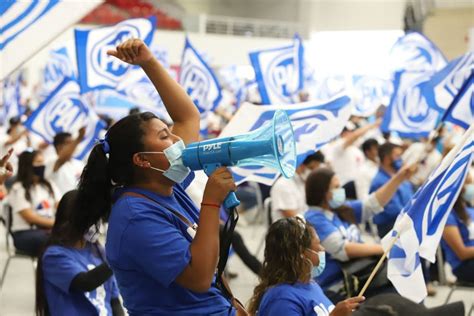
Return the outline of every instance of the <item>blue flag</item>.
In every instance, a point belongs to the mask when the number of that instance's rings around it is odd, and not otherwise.
[[[304,82],[304,73],[303,68],[304,60],[303,56],[304,52],[302,42],[299,36],[295,36],[293,45],[271,49],[260,50],[249,54],[250,60],[255,72],[258,85],[263,104],[288,104],[297,102],[297,94],[303,88]]]
[[[431,131],[435,129],[440,117],[440,113],[433,108],[429,107],[421,89],[422,85],[430,80],[431,76],[421,76],[417,73],[413,73],[400,71],[395,74],[393,83],[394,87],[394,92],[390,100],[390,103],[385,113],[381,127],[382,131],[387,132],[396,131],[402,137],[412,138],[427,137]]]
[[[2,118],[3,122],[7,122],[10,118],[19,116],[24,113],[24,108],[21,104],[21,95],[20,91],[21,79],[21,74],[13,74],[5,79],[3,82],[3,87],[2,102],[3,100]]]
[[[354,95],[354,115],[366,117],[373,115],[381,104],[388,105],[393,92],[393,85],[390,81],[379,78],[366,76],[353,76],[352,80]]]
[[[437,169],[431,174],[427,180],[418,190],[410,202],[404,208],[398,217],[392,231],[383,238],[382,245],[387,250],[394,237],[399,233],[399,238],[389,253],[388,268],[388,277],[401,295],[419,303],[427,296],[426,287],[421,267],[420,258],[424,258],[435,263],[435,255],[449,214],[453,209],[454,204],[459,196],[472,162],[474,151],[474,126],[465,132],[460,142],[449,153],[443,160]]]
[[[201,115],[201,133],[205,133],[207,129],[207,114],[215,109],[218,105],[222,97],[221,89],[218,81],[213,71],[196,49],[191,44],[188,38],[186,37],[182,58],[179,78],[179,82],[197,107]]]
[[[296,104],[264,106],[257,106],[247,103],[242,105],[220,135],[220,137],[233,136],[255,130],[261,126],[267,121],[272,119],[276,110],[285,110],[291,121],[293,128],[296,143],[297,161],[297,165],[301,164],[308,155],[318,150],[323,146],[337,137],[341,133],[351,114],[352,110],[351,99],[345,95],[340,95],[324,103],[308,102]],[[265,167],[253,167],[240,167],[232,168],[235,181],[239,184],[246,181],[255,181],[268,185],[272,185],[280,173],[276,171]]]
[[[473,93],[472,93],[474,65],[474,53],[470,52],[460,57],[455,59],[447,64],[444,68],[433,75],[430,80],[422,84],[421,87],[423,93],[429,106],[443,114],[442,120],[450,121],[465,128],[474,123],[473,116],[474,110]]]
[[[398,39],[391,49],[390,56],[393,71],[396,72],[402,71],[413,72],[417,72],[421,74],[428,72],[434,72],[442,69],[446,64],[446,59],[442,53],[436,45],[423,35],[417,32],[409,32]]]
[[[48,97],[51,92],[66,78],[77,79],[77,69],[75,64],[71,58],[71,53],[66,45],[57,49],[51,51],[43,72],[42,81],[42,85],[39,94],[41,101]]]
[[[89,153],[100,133],[106,126],[104,122],[100,120],[98,116],[84,98],[80,94],[80,90],[76,81],[66,78],[38,107],[31,115],[25,123],[25,126],[30,130],[41,136],[47,142],[52,143],[54,137],[57,133],[64,132],[76,133],[81,127],[86,126],[86,134],[85,138],[79,145],[75,153],[76,159],[82,159]]]
[[[104,1],[102,0],[74,1],[48,0],[30,0],[26,1],[12,0],[0,0],[0,7],[0,80],[4,79],[5,77],[18,68],[38,51],[44,47],[69,27],[77,22],[83,17]]]
[[[151,43],[156,23],[156,17],[151,17],[147,19],[140,18],[127,20],[110,27],[88,30],[75,30],[76,49],[79,81],[82,93],[98,89],[110,88],[114,89],[123,78],[132,66],[112,56],[107,55],[108,50],[113,49],[126,40],[132,38],[138,38],[144,41],[148,46]]]
[[[453,101],[451,105],[445,113],[442,119],[444,121],[448,121],[460,126],[465,129],[467,129],[474,124],[474,76],[473,73],[465,83],[463,87]]]

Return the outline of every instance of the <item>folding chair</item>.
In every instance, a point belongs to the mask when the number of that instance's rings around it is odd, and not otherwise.
[[[11,229],[12,225],[12,210],[11,205],[5,204],[3,210],[3,217],[6,230],[5,241],[6,244],[7,258],[5,265],[3,269],[2,276],[0,280],[0,290],[2,289],[9,266],[12,259],[31,259],[33,268],[34,275],[36,271],[35,263],[36,258],[17,249],[14,246],[10,247],[10,238],[13,238]]]

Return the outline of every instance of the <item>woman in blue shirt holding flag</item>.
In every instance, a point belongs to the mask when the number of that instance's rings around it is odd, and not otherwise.
[[[338,177],[331,169],[325,168],[318,169],[309,176],[306,182],[306,198],[309,209],[305,214],[305,218],[318,232],[322,244],[328,253],[325,271],[316,279],[327,293],[333,292],[338,293],[342,286],[343,276],[341,262],[348,262],[353,259],[366,257],[379,256],[383,254],[382,245],[362,242],[360,231],[356,224],[365,222],[372,216],[383,211],[383,207],[391,198],[396,191],[398,186],[414,172],[413,167],[404,167],[381,188],[362,201],[355,200],[346,201],[344,190],[341,186]],[[371,295],[372,288],[368,289],[367,296]],[[341,298],[336,294],[332,298],[336,300]]]
[[[127,63],[141,66],[159,93],[174,123],[172,130],[154,115],[148,112],[128,116],[120,120],[110,128],[104,140],[93,148],[79,184],[79,207],[85,211],[80,218],[82,222],[78,227],[83,231],[102,218],[109,221],[106,245],[106,254],[115,276],[126,307],[130,315],[235,315],[236,309],[215,285],[215,275],[219,252],[219,208],[228,193],[236,188],[232,175],[226,168],[219,168],[208,179],[200,209],[195,206],[184,190],[194,177],[190,170],[182,165],[180,158],[184,145],[198,140],[200,119],[199,112],[184,90],[174,81],[141,40],[131,39],[118,46],[116,50],[111,50],[107,53]],[[237,313],[246,311],[237,303]]]
[[[453,208],[452,212],[449,214],[443,234],[443,239],[441,244],[445,254],[446,260],[451,266],[453,273],[459,281],[464,282],[474,283],[474,207],[469,207],[474,201],[474,185],[471,178],[471,183],[466,183]]]
[[[282,218],[270,226],[267,234],[263,268],[260,274],[260,281],[254,290],[249,306],[249,311],[251,315],[265,316],[276,315],[295,316],[299,315],[334,316],[343,316],[350,315],[364,299],[363,297],[356,297],[340,302],[335,306],[326,296],[320,287],[312,278],[321,273],[325,268],[325,250],[321,244],[318,236],[313,228],[298,217]]]
[[[57,211],[56,218],[47,247],[38,263],[36,282],[36,316],[60,316],[64,315],[73,316],[123,316],[124,312],[119,299],[119,292],[112,271],[107,264],[102,246],[97,241],[99,234],[95,225],[84,235],[79,235],[75,229],[74,212],[84,212],[75,206],[77,202],[77,191],[73,190],[66,193],[60,201]]]

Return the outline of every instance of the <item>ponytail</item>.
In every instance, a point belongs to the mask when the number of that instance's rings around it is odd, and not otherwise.
[[[110,214],[112,203],[112,194],[115,187],[132,185],[134,181],[134,172],[133,155],[138,152],[143,151],[144,146],[142,139],[145,133],[143,123],[153,119],[158,119],[152,112],[144,112],[125,117],[112,126],[107,133],[105,140],[95,146],[90,154],[86,165],[81,176],[78,189],[78,202],[75,204],[79,211],[73,213],[73,221],[75,224],[74,230],[81,236],[93,225],[97,224],[101,220],[106,223]]]
[[[92,150],[81,176],[78,188],[77,202],[74,204],[78,211],[72,212],[72,222],[76,224],[71,229],[75,229],[74,235],[82,236],[92,225],[96,225],[100,220],[107,221],[110,213],[111,205],[111,196],[113,187],[111,181],[108,163],[108,159],[101,144],[97,144]]]

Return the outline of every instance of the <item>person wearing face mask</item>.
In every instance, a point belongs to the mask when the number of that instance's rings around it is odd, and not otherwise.
[[[307,209],[305,194],[305,182],[311,171],[316,170],[320,165],[324,163],[324,156],[320,151],[310,155],[297,167],[295,176],[289,179],[281,177],[275,182],[270,191],[272,214],[272,221],[285,217],[293,217],[298,215],[302,216]]]
[[[125,314],[120,302],[118,288],[112,271],[106,262],[104,250],[98,240],[98,225],[93,225],[85,235],[78,235],[73,228],[76,224],[73,220],[72,212],[82,211],[75,207],[78,192],[74,190],[66,193],[59,202],[54,225],[45,250],[38,260],[38,266],[36,272],[36,316],[57,315],[85,315],[121,316]]]
[[[232,176],[228,168],[218,168],[208,179],[200,206],[196,206],[185,191],[195,175],[181,163],[181,154],[187,144],[199,140],[200,114],[188,95],[168,74],[166,70],[153,55],[148,47],[140,39],[129,39],[113,50],[108,51],[109,56],[141,67],[155,86],[174,124],[172,130],[152,113],[146,112],[130,115],[116,122],[108,131],[104,139],[94,146],[81,176],[78,190],[77,207],[83,212],[73,212],[75,227],[78,235],[86,233],[91,226],[101,220],[108,221],[106,256],[116,278],[128,315],[246,315],[245,308],[234,299],[224,296],[224,289],[216,285],[216,270],[219,254],[219,209],[228,193],[237,189]]]
[[[474,199],[474,185],[472,177],[466,181],[466,182],[454,206],[452,211],[449,215],[443,233],[443,238],[441,244],[447,261],[450,265],[454,274],[459,281],[474,283],[474,207],[471,206]]]
[[[338,293],[342,286],[343,276],[340,262],[349,262],[353,259],[383,255],[383,250],[380,244],[364,243],[361,238],[361,232],[356,224],[364,222],[376,214],[380,214],[383,210],[383,206],[392,198],[400,184],[414,173],[414,167],[404,167],[382,187],[362,201],[356,200],[346,200],[345,191],[342,187],[338,177],[331,169],[321,168],[310,174],[306,183],[306,199],[309,209],[304,216],[307,222],[315,228],[327,253],[326,268],[322,274],[316,278],[325,291]],[[370,296],[377,291],[370,287],[366,296]],[[337,300],[341,298],[335,294],[332,299]]]
[[[392,228],[398,215],[403,208],[410,200],[414,194],[414,190],[412,184],[407,180],[400,184],[392,199],[385,205],[383,212],[374,216],[373,221],[377,226],[378,234],[382,239]],[[371,184],[369,192],[371,193],[376,191],[390,180],[397,172],[401,168],[403,163],[401,158],[402,152],[401,147],[391,143],[385,143],[380,146],[378,151],[380,163],[380,167]]]
[[[270,315],[283,315],[294,316],[298,315],[337,316],[350,315],[364,299],[356,297],[348,299],[339,303],[335,306],[326,296],[319,285],[312,278],[322,273],[325,268],[325,251],[314,228],[304,222],[301,218],[284,218],[272,223],[266,236],[263,268],[259,277],[259,283],[255,288],[249,304],[249,311],[251,315],[265,316]]]
[[[303,219],[297,217],[281,219],[272,224],[267,233],[264,260],[264,267],[249,303],[249,311],[251,315],[262,316],[284,315],[289,316],[411,316],[427,315],[434,316],[445,315],[460,316],[464,315],[464,306],[462,302],[447,304],[429,309],[393,293],[374,296],[366,301],[364,297],[355,297],[349,298],[335,304],[327,297],[313,277],[321,274],[325,269],[325,250],[320,242],[318,234],[311,225],[305,223]]]
[[[11,229],[15,247],[25,253],[32,256],[38,256],[41,248],[45,243],[49,235],[49,231],[52,227],[54,223],[54,216],[57,200],[60,196],[59,192],[55,186],[44,178],[44,172],[45,168],[43,154],[38,151],[25,151],[19,155],[17,177],[7,198],[7,203],[12,207],[12,225]]]

